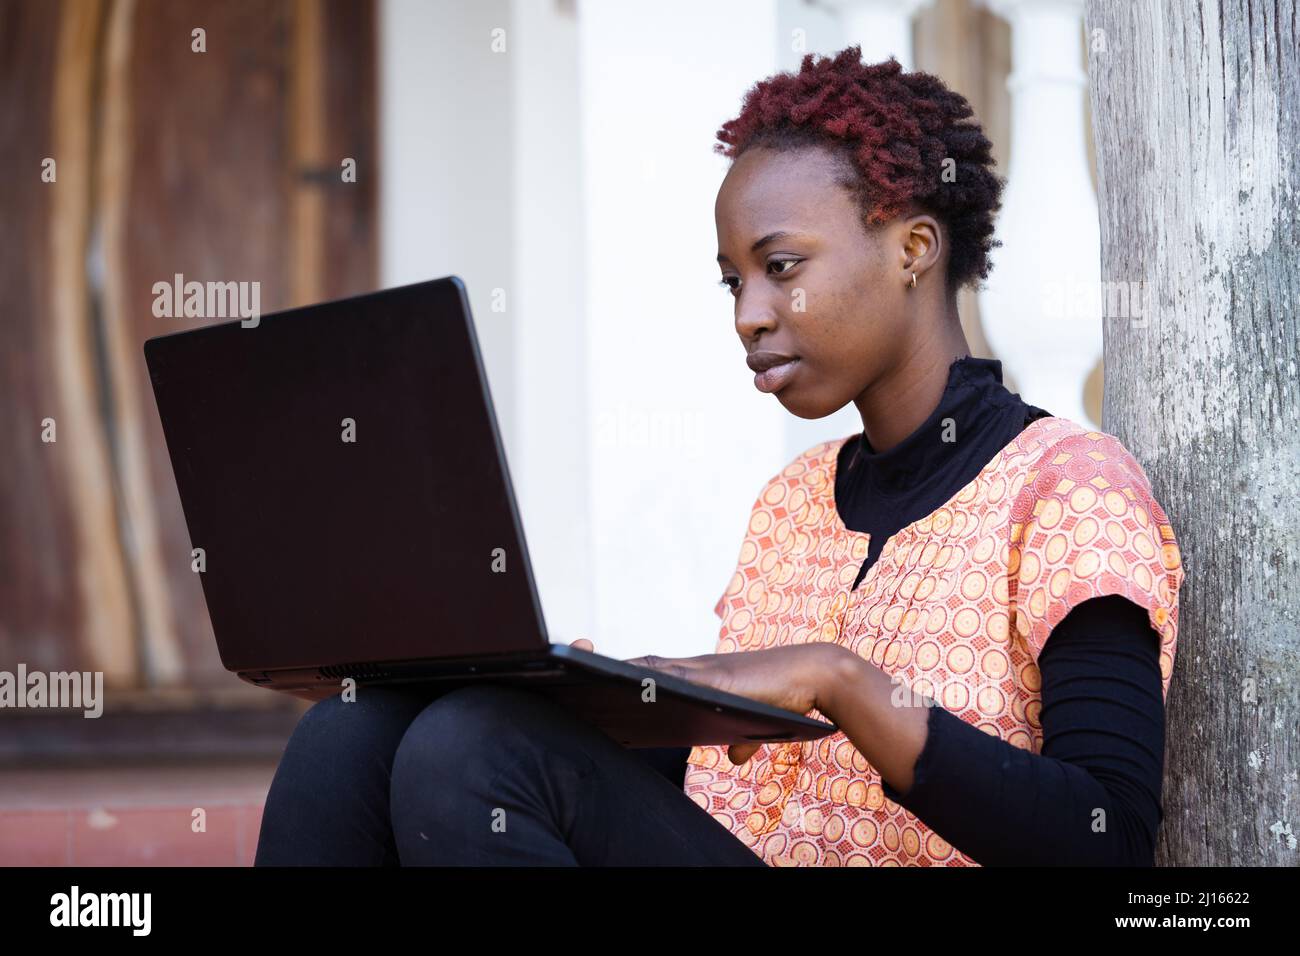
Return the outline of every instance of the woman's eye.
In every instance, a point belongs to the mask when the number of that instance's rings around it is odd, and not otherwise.
[[[782,275],[787,273],[795,266],[804,260],[800,259],[787,259],[785,260],[773,260],[767,263],[770,275]],[[718,285],[725,288],[734,296],[738,294],[741,287],[741,279],[737,276],[723,276]]]

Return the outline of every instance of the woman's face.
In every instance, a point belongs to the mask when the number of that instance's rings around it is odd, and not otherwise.
[[[839,183],[844,174],[837,158],[819,146],[781,152],[753,146],[734,160],[716,199],[715,216],[723,281],[732,288],[735,327],[746,349],[758,389],[774,393],[788,411],[807,420],[828,416],[855,399],[883,374],[898,366],[907,350],[909,305],[907,282],[916,250],[910,223],[899,219],[869,231],[850,191]]]

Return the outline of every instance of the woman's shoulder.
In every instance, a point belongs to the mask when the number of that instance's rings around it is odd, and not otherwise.
[[[1116,436],[1060,418],[1027,443],[1024,472],[1010,508],[1009,574],[1016,629],[1037,656],[1052,628],[1075,606],[1090,598],[1112,594],[1123,595],[1148,610],[1152,626],[1162,636],[1162,665],[1166,691],[1176,643],[1178,594],[1185,573],[1171,520],[1154,496],[1148,476],[1136,458]]]
[[[1023,474],[1017,478],[1010,514],[1012,549],[1041,549],[1055,534],[1069,533],[1069,538],[1077,547],[1091,542],[1094,531],[1099,534],[1098,545],[1106,543],[1122,552],[1135,552],[1138,558],[1160,557],[1170,572],[1182,570],[1172,522],[1155,496],[1148,475],[1136,456],[1114,435],[1064,419],[1042,419],[1030,426],[1044,426],[1026,443]]]
[[[1037,513],[1051,500],[1080,504],[1092,502],[1094,495],[1109,500],[1112,512],[1118,515],[1127,511],[1130,505],[1144,509],[1147,515],[1159,523],[1168,525],[1168,517],[1155,499],[1149,477],[1136,456],[1115,435],[1082,425],[1070,419],[1051,417],[1037,420],[1027,427],[1018,440],[1021,446],[1020,463],[1024,473],[1012,511],[1012,521],[1025,520]],[[1122,496],[1127,505],[1120,508]]]

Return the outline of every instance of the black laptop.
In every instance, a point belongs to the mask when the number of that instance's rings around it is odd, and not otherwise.
[[[626,746],[649,747],[816,739],[836,730],[835,725],[582,650],[549,643],[463,282],[455,276],[266,316],[247,328],[238,320],[148,340],[143,347],[193,548],[203,550],[202,585],[223,665],[247,682],[313,700],[337,694],[350,677],[362,695],[367,685],[400,683],[435,694],[477,680],[525,685],[569,708]]]

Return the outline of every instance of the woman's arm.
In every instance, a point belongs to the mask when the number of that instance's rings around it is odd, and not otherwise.
[[[1123,597],[1109,596],[1082,601],[1053,630],[1038,661],[1042,682],[1043,753],[1035,754],[987,734],[938,706],[899,706],[887,675],[855,654],[840,658],[845,670],[819,693],[819,709],[833,718],[867,760],[881,772],[887,797],[908,809],[951,844],[983,865],[1152,865],[1159,822],[1164,733],[1158,637],[1150,627],[1145,610]]]
[[[1163,766],[1164,715],[1158,639],[1143,608],[1123,597],[1111,595],[1082,601],[1049,633],[1040,656],[1043,749],[1039,755],[990,735],[891,680],[883,671],[840,645],[820,642],[680,659],[638,658],[635,663],[802,714],[814,708],[833,720],[882,778],[886,796],[908,809],[953,846],[984,865],[1151,865],[1161,812],[1159,799]],[[742,765],[764,744],[744,741],[728,747],[729,760]]]

